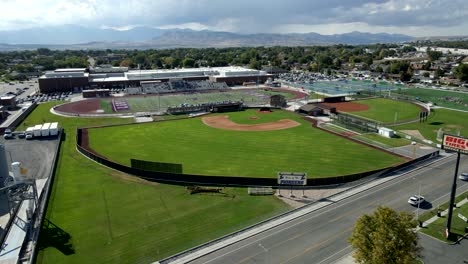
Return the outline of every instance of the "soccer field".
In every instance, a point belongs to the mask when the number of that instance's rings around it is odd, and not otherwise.
[[[244,89],[242,90],[231,90],[224,92],[196,93],[190,94],[165,94],[160,96],[156,95],[136,96],[117,98],[115,100],[125,100],[129,106],[129,110],[123,112],[139,112],[162,111],[170,107],[176,107],[182,104],[188,104],[192,105],[215,102],[228,101],[226,100],[237,101],[241,101],[248,105],[256,105],[269,104],[270,100],[270,96],[279,94],[285,96],[286,99],[291,99],[296,96],[292,93],[281,91],[274,91],[258,89]],[[101,99],[101,107],[105,113],[113,113],[110,99]]]
[[[248,124],[269,122],[288,119],[298,122],[299,126],[281,130],[263,131],[237,131],[214,128],[204,124],[200,118],[157,123],[141,124],[129,126],[89,129],[90,146],[99,153],[115,161],[128,165],[131,158],[153,161],[183,164],[183,173],[204,175],[237,176],[275,178],[278,171],[286,171],[307,172],[310,177],[326,177],[353,174],[386,167],[402,162],[401,158],[367,147],[322,131],[312,127],[310,123],[301,119],[297,114],[279,110],[269,114],[261,114],[252,109],[247,111],[235,112],[221,115],[228,115],[230,120],[239,124]]]

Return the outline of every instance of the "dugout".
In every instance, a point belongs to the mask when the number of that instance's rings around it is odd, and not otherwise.
[[[285,107],[287,106],[287,102],[285,97],[282,95],[272,95],[270,98],[270,105],[273,107]]]
[[[333,103],[346,102],[346,100],[345,96],[335,96],[333,97],[327,97],[323,99],[323,102],[326,103]]]
[[[108,89],[92,89],[88,90],[83,90],[82,92],[83,98],[87,98],[102,97],[109,97],[110,95],[110,90]]]
[[[336,114],[336,107],[334,107],[326,105],[314,103],[312,104],[308,104],[303,106],[299,108],[299,113],[302,113],[311,116],[320,116],[325,115]]]
[[[210,110],[210,112],[231,112],[243,110],[242,109],[243,102],[233,102],[231,103],[226,103],[213,105]]]

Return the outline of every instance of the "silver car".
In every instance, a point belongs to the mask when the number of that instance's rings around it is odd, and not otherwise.
[[[420,205],[425,202],[425,198],[422,196],[418,195],[414,195],[409,198],[408,203],[414,206],[416,206]]]

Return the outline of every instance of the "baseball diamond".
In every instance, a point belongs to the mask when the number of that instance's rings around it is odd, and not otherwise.
[[[93,128],[89,129],[89,145],[93,150],[110,159],[129,166],[130,158],[151,161],[182,164],[184,173],[202,175],[237,176],[275,178],[278,171],[296,171],[305,172],[312,177],[327,177],[357,173],[388,167],[403,162],[402,158],[351,141],[314,128],[298,114],[281,110],[275,110],[269,114],[259,114],[256,109],[244,111],[210,115],[208,117],[116,127]],[[289,124],[276,131],[275,125]],[[255,128],[256,131],[245,131],[245,128]],[[211,127],[220,122],[223,127]],[[259,118],[252,119],[252,115]]]

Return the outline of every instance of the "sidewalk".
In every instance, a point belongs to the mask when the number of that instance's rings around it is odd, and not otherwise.
[[[336,264],[353,264],[355,263],[353,258],[352,256],[353,252],[344,256],[338,260],[333,263]],[[434,222],[440,218],[437,216],[435,216],[431,218],[424,222],[423,222],[422,226],[425,227]],[[465,198],[465,199],[456,204],[456,206],[457,208],[460,207],[466,203],[468,203],[468,199]],[[441,212],[441,216],[444,216],[448,214],[448,209],[445,210]],[[415,229],[418,231],[422,228],[418,227]],[[456,209],[456,207],[455,209],[454,207],[454,212]],[[433,239],[435,238],[430,237]]]

